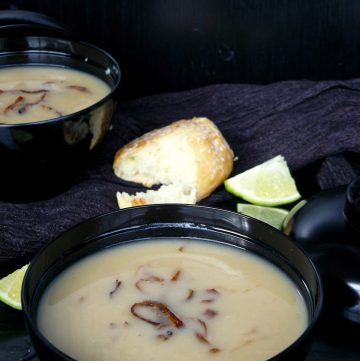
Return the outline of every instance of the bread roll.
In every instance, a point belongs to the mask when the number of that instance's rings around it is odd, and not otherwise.
[[[173,184],[183,187],[186,194],[188,189],[194,189],[197,202],[211,194],[231,174],[233,167],[233,152],[215,124],[207,118],[194,118],[189,120],[181,120],[159,129],[154,130],[134,140],[118,150],[115,156],[113,167],[116,176],[125,180],[139,183],[146,187],[151,187],[158,184],[167,185]]]

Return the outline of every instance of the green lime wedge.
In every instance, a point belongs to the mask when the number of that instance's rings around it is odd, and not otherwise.
[[[16,309],[20,310],[22,309],[21,304],[21,289],[24,276],[26,271],[28,267],[28,263],[21,268],[8,275],[0,280],[0,300],[6,304]]]
[[[283,156],[279,155],[265,162],[235,176],[225,180],[224,185],[226,190],[231,193],[242,198],[251,203],[264,206],[276,206],[291,203],[301,198],[296,186],[295,182],[291,175],[286,162]]]
[[[281,230],[284,220],[289,213],[287,210],[280,208],[263,206],[259,206],[246,203],[237,203],[237,212],[244,214],[257,219],[266,223],[280,230]]]

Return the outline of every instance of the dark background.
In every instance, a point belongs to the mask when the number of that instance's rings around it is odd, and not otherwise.
[[[49,15],[60,21],[80,39],[98,45],[111,53],[119,62],[123,71],[122,92],[124,97],[134,97],[168,91],[182,90],[214,83],[270,83],[275,81],[293,79],[342,79],[358,77],[360,73],[360,1],[356,0],[30,0],[0,1],[5,6],[11,4],[20,9],[36,11]]]

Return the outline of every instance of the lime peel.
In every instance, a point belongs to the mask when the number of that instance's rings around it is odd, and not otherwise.
[[[261,206],[245,203],[237,203],[237,212],[244,214],[253,218],[255,218],[272,226],[280,230],[282,229],[283,223],[289,212],[285,209],[274,207]]]
[[[250,203],[263,206],[276,206],[291,203],[301,198],[296,186],[294,179],[292,177],[286,162],[281,154],[265,162],[239,174],[226,180],[224,184],[226,190],[231,193],[242,198]]]
[[[295,214],[308,202],[305,200],[301,200],[292,207],[289,212],[287,216],[285,218],[282,227],[283,232],[288,235],[290,234],[292,226],[292,224]]]
[[[8,305],[13,308],[20,310],[22,309],[21,304],[21,292],[22,284],[24,276],[29,264],[27,264],[12,273],[6,276],[0,280],[0,301]]]

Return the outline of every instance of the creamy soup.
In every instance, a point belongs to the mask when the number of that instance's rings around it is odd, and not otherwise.
[[[151,361],[203,360],[232,361],[266,360],[292,343],[306,328],[308,320],[305,302],[294,284],[284,273],[268,262],[248,252],[231,247],[192,240],[170,239],[151,242],[138,242],[102,251],[81,261],[66,270],[51,283],[40,302],[38,313],[38,325],[42,333],[61,350],[75,359],[83,361]]]
[[[21,67],[12,67],[0,69],[0,123],[12,124],[34,122],[54,118],[61,116],[70,114],[90,106],[100,100],[110,92],[110,88],[105,82],[94,76],[84,72],[67,68],[44,66],[25,66]]]

